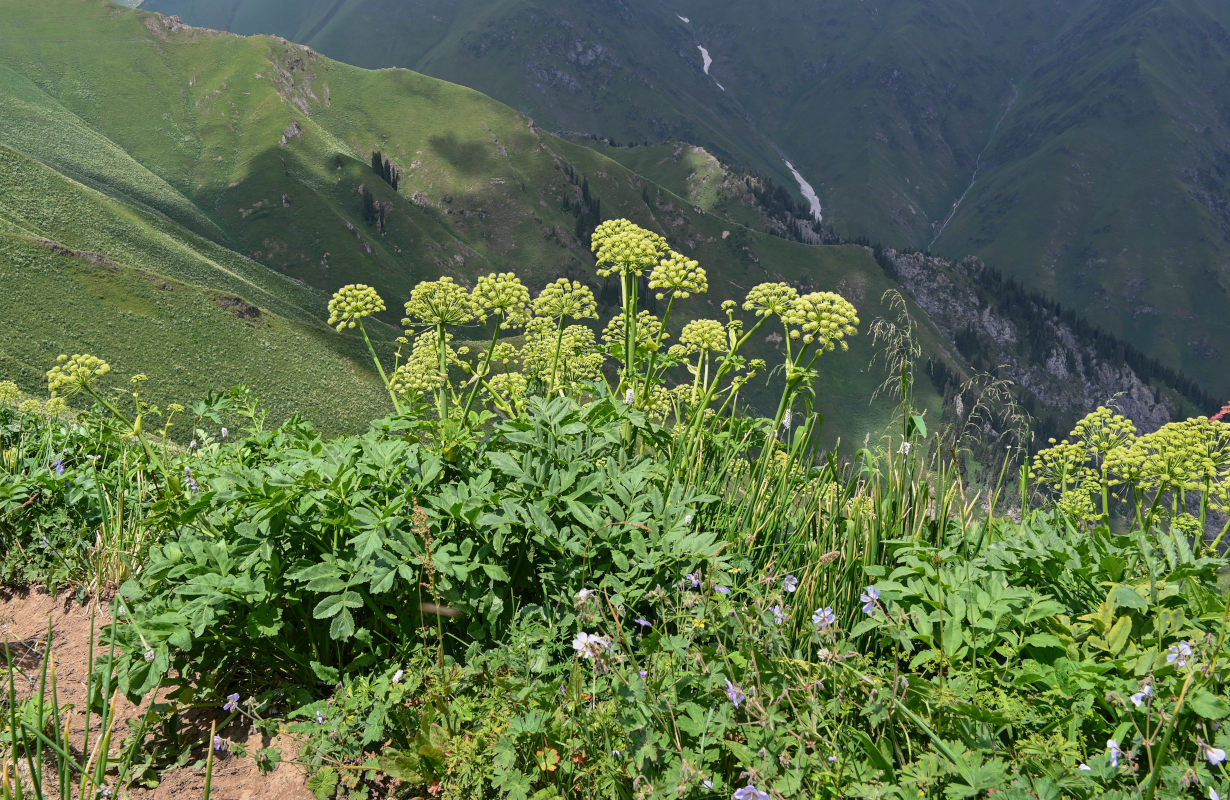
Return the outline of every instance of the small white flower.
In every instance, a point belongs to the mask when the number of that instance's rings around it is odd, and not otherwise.
[[[1093,769],[1087,764],[1082,762],[1078,766],[1078,770],[1083,771],[1090,771]]]
[[[1220,795],[1210,786],[1209,793],[1209,800],[1221,800]]]
[[[693,520],[693,515],[689,513],[685,516],[684,520],[685,524],[691,524]]]
[[[627,388],[624,399],[625,404],[630,406],[634,404],[635,398],[635,391],[631,388]]]
[[[1111,760],[1111,766],[1114,768],[1118,768],[1119,758],[1122,752],[1116,739],[1109,739],[1107,742],[1107,750]]]
[[[1223,763],[1226,759],[1226,754],[1225,750],[1204,745],[1204,756],[1209,763],[1215,766]]]
[[[147,662],[153,662],[156,656],[155,652],[152,648],[146,650],[144,654],[144,660]]]
[[[399,683],[404,676],[404,672],[402,669],[398,669],[394,674],[392,678],[392,683]]]
[[[227,438],[229,434],[229,432],[227,428],[226,427],[222,427],[220,432],[221,436],[221,438]]]
[[[587,588],[582,588],[575,596],[578,603],[583,604],[593,595],[593,592]]]
[[[908,455],[910,451],[911,447],[911,443],[908,441],[902,441],[897,451],[898,454],[903,455]]]
[[[792,420],[791,411],[790,409],[786,409],[783,415],[781,423],[781,427],[785,430],[789,430],[791,426]]]
[[[192,439],[188,445],[189,449],[196,449],[198,445],[197,446],[197,441],[196,439]]]
[[[579,655],[585,659],[591,659],[598,655],[609,646],[601,637],[583,632],[579,632],[573,641],[572,645]]]
[[[1146,698],[1148,698],[1152,693],[1151,685],[1146,684],[1138,692],[1131,695],[1130,698],[1131,702],[1138,708],[1142,706]]]

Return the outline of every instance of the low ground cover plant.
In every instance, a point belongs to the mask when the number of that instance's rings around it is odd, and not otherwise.
[[[1218,518],[1230,488],[1230,425],[1198,417],[1140,437],[1125,419],[1100,408],[1021,471],[1021,513],[1007,518],[963,488],[961,474],[910,402],[910,359],[893,361],[902,408],[900,427],[848,455],[819,451],[814,386],[861,321],[841,296],[764,283],[722,309],[727,318],[670,326],[675,306],[708,289],[704,270],[652,233],[620,219],[600,225],[593,240],[599,270],[619,279],[624,303],[616,318],[588,327],[597,307],[587,286],[561,279],[534,296],[512,273],[490,275],[469,289],[446,278],[418,285],[405,305],[405,334],[391,362],[367,344],[393,410],[360,434],[324,438],[303,418],[268,427],[258,402],[240,389],[187,407],[153,408],[141,401],[139,376],[116,398],[105,363],[84,354],[64,359],[48,373],[51,392],[86,410],[47,415],[4,387],[0,405],[0,516],[7,581],[36,580],[114,594],[116,622],[102,631],[97,680],[137,699],[163,691],[181,708],[205,708],[299,735],[317,796],[726,798],[861,797],[1230,797],[1225,769],[1230,605]],[[329,323],[366,340],[363,320],[387,307],[370,287],[344,286],[329,305]],[[0,754],[13,776],[41,723],[10,712]],[[743,386],[771,375],[782,392],[772,416],[757,416],[739,401]],[[747,341],[779,333],[782,362],[771,365],[742,356]],[[641,308],[645,291],[659,295],[661,319]]]

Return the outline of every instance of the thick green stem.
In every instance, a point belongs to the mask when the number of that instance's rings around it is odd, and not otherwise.
[[[562,339],[564,327],[564,317],[561,315],[557,327],[557,333],[552,365],[548,394],[553,394],[555,390],[558,367],[562,346]]]
[[[462,422],[465,424],[480,386],[485,385],[485,380],[501,330],[501,319],[497,317],[492,339],[480,368],[476,373],[474,384],[467,398],[462,414]]]
[[[359,329],[383,383],[391,398],[396,413],[400,415],[402,413],[399,401],[391,386],[388,378],[374,349],[374,347],[366,331],[361,318],[357,321]]]

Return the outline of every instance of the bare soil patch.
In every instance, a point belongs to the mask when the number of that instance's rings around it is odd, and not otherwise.
[[[106,604],[77,603],[71,595],[53,596],[39,589],[15,591],[0,588],[0,666],[3,662],[3,643],[7,643],[14,672],[14,687],[19,701],[26,698],[37,689],[47,651],[48,628],[52,630],[50,653],[56,673],[58,695],[62,707],[72,706],[73,722],[71,740],[80,746],[90,665],[90,636],[110,622],[110,609]],[[314,794],[306,788],[306,777],[298,765],[282,762],[269,774],[262,774],[253,760],[222,753],[215,760],[211,786],[211,800],[313,800]],[[186,767],[166,771],[158,787],[123,789],[117,795],[135,800],[177,800],[202,796],[205,772]],[[298,749],[292,737],[282,734],[270,740],[252,729],[240,718],[217,732],[228,741],[245,744],[250,753],[265,747],[279,747],[284,758],[294,757]],[[221,711],[214,715],[188,715],[188,724],[200,742],[191,760],[205,759],[212,720],[222,721]],[[128,720],[137,718],[146,709],[149,699],[138,708],[121,697],[117,701],[116,739]],[[95,657],[101,652],[95,640]],[[97,731],[97,714],[91,726]]]

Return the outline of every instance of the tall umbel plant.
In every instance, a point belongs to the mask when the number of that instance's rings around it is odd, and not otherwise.
[[[813,410],[818,357],[846,345],[860,323],[854,307],[839,295],[827,291],[804,294],[782,283],[764,283],[752,289],[741,306],[756,318],[747,329],[733,300],[721,304],[727,320],[693,319],[683,326],[676,343],[667,347],[677,303],[709,290],[708,276],[698,262],[672,249],[663,237],[622,218],[600,224],[591,238],[598,276],[619,278],[622,307],[601,331],[601,340],[581,321],[597,317],[593,291],[579,282],[560,278],[534,297],[512,272],[484,276],[471,291],[447,276],[418,284],[405,305],[404,332],[392,370],[381,364],[363,326],[363,319],[386,308],[372,288],[355,284],[341,288],[329,303],[330,323],[340,330],[359,328],[399,414],[433,405],[438,420],[473,430],[493,411],[511,417],[523,411],[525,398],[533,394],[566,395],[585,402],[599,395],[634,406],[658,421],[674,420],[688,434],[681,437],[680,463],[696,463],[700,438],[722,428],[736,418],[740,389],[769,366],[762,359],[749,359],[742,352],[758,331],[776,317],[786,341],[781,370],[783,390],[769,431],[791,428],[790,415],[796,400],[802,396],[804,413]],[[465,347],[454,349],[450,342],[460,329],[482,323],[490,324],[490,343],[473,357]],[[642,280],[666,306],[661,319],[641,307]],[[766,459],[779,449],[772,432],[758,442]],[[458,374],[469,376],[460,388],[449,379]]]

